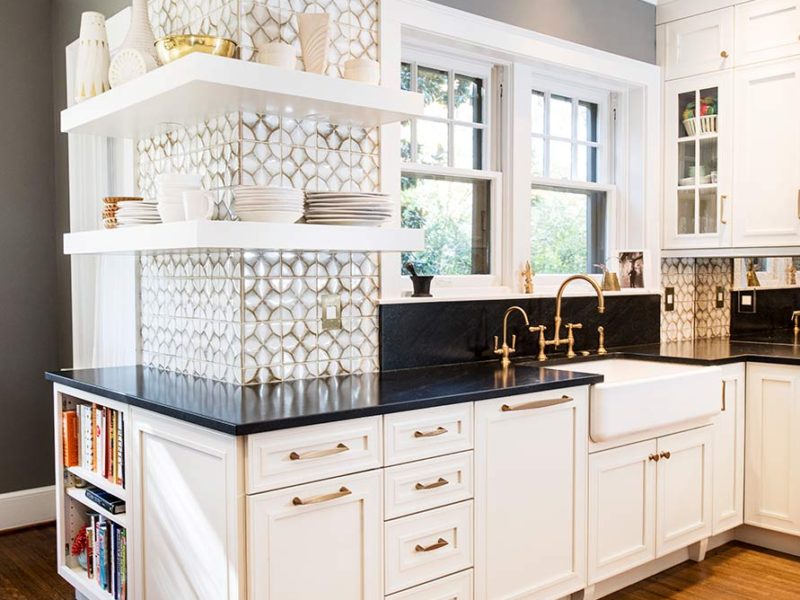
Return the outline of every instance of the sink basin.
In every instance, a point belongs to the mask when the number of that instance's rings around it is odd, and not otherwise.
[[[719,412],[722,406],[721,368],[715,367],[620,359],[577,362],[549,367],[553,369],[600,374],[604,376],[604,382],[593,386],[590,395],[590,438],[599,443],[630,436],[651,430],[663,429],[674,425],[706,420]]]

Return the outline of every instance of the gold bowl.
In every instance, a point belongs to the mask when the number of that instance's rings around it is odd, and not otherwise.
[[[238,45],[232,40],[220,37],[201,35],[171,35],[158,40],[155,44],[159,58],[164,65],[192,53],[198,52],[230,58],[234,57]]]

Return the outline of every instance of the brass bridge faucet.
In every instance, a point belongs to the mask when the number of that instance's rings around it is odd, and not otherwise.
[[[507,309],[504,316],[503,323],[503,337],[502,346],[498,346],[499,342],[498,336],[494,336],[494,353],[502,356],[501,363],[504,368],[510,366],[510,354],[516,353],[516,334],[512,335],[511,345],[509,346],[507,342],[508,324],[509,316],[514,312],[518,312],[522,314],[526,326],[530,325],[528,317],[524,310],[520,307],[515,305]]]
[[[602,290],[596,281],[587,275],[577,274],[566,279],[559,288],[556,298],[556,312],[554,322],[554,337],[547,341],[545,333],[547,328],[543,325],[529,327],[529,331],[533,333],[539,333],[539,349],[538,360],[543,361],[547,359],[545,351],[547,346],[553,345],[556,349],[565,341],[561,337],[562,315],[562,300],[564,292],[568,285],[574,281],[580,280],[588,282],[595,290],[598,300],[598,313],[603,314],[605,310],[604,296]],[[580,323],[568,323],[566,326],[568,330],[568,348],[567,357],[572,358],[576,356],[574,349],[574,336],[573,331],[584,326]],[[600,353],[604,353],[604,329],[597,329],[601,339],[599,346]]]
[[[799,321],[800,317],[800,310],[796,310],[792,312],[791,320],[793,321],[794,327],[793,331],[795,335],[800,334],[800,325]]]

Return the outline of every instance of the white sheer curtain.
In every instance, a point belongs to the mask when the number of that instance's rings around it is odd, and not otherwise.
[[[131,256],[100,255],[96,256],[73,256],[71,260],[72,298],[73,368],[84,368],[133,364],[138,362],[138,304],[136,257]],[[135,190],[135,147],[131,140],[113,140],[91,136],[69,134],[70,230],[74,232],[102,229],[102,198],[111,195],[131,195]],[[128,9],[108,20],[109,40],[112,49],[122,42],[130,18]],[[74,44],[67,48],[67,77],[69,83],[73,80],[76,49]],[[68,103],[72,103],[74,95],[68,82]]]

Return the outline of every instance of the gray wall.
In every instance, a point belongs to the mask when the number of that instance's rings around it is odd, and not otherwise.
[[[655,6],[642,0],[432,0],[438,3],[556,37],[655,64]]]
[[[52,436],[52,413],[49,387],[43,379],[43,371],[57,364],[56,275],[53,208],[52,87],[52,66],[49,42],[50,0],[0,3],[0,79],[4,83],[0,99],[0,239],[0,493],[52,484],[53,477]]]

